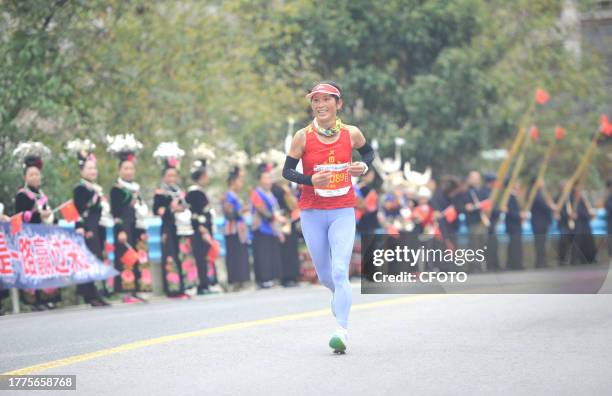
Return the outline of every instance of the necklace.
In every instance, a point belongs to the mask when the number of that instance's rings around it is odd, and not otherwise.
[[[343,124],[340,118],[336,118],[335,126],[329,129],[325,129],[318,125],[318,124],[315,118],[313,121],[313,126],[315,129],[318,134],[328,137],[332,137],[339,133],[339,132],[343,126]]]
[[[120,178],[118,178],[117,183],[119,187],[124,188],[128,190],[133,193],[138,193],[140,189],[140,187],[138,183],[134,182],[129,182],[124,180]]]
[[[25,184],[24,189],[23,189],[28,197],[29,198],[35,201],[35,206],[36,204],[39,209],[44,209],[48,201],[47,197],[42,190],[38,189],[34,189],[31,187]]]
[[[94,191],[97,195],[103,196],[103,189],[100,185],[96,183],[82,178],[81,181],[82,184],[89,189]]]
[[[174,199],[179,199],[182,203],[183,201],[184,196],[183,192],[178,185],[170,185],[163,182],[161,184],[161,188],[165,193],[165,194],[170,196]]]

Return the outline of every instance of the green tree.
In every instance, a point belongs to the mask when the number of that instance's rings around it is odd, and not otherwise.
[[[19,167],[14,164],[11,154],[18,142],[31,139],[42,141],[50,145],[56,153],[69,135],[84,134],[90,115],[88,111],[90,103],[80,94],[87,85],[87,76],[82,64],[83,47],[97,40],[96,15],[104,10],[102,1],[69,1],[63,0],[44,2],[31,0],[2,2],[2,8],[0,56],[4,61],[0,71],[0,167],[4,170],[0,175],[0,200],[11,207],[13,195],[21,182]],[[47,190],[64,190],[61,180],[52,180],[47,185]],[[60,157],[54,157],[50,167],[66,165]]]

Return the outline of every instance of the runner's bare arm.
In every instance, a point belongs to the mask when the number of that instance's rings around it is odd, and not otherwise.
[[[290,150],[289,148],[288,156],[299,160],[302,156],[304,151],[305,143],[305,130],[301,129],[295,134],[292,140]]]
[[[363,134],[359,128],[355,126],[350,125],[348,128],[350,135],[352,146],[353,148],[358,150],[366,144],[366,140]]]

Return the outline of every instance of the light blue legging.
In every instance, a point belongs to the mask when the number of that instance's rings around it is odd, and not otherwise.
[[[320,282],[334,293],[333,304],[337,322],[342,328],[347,328],[349,312],[352,302],[351,286],[349,280],[349,268],[355,237],[355,213],[354,208],[342,208],[338,209],[305,209],[300,212],[301,226],[305,241],[312,258]]]

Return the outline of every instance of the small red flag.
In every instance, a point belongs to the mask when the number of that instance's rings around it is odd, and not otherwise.
[[[109,253],[114,252],[114,245],[109,242],[105,242],[105,249],[106,253]]]
[[[421,221],[423,221],[425,218],[426,214],[423,209],[419,206],[412,211],[412,216],[413,218],[417,218]]]
[[[609,137],[612,136],[612,125],[609,120],[607,115],[603,114],[601,114],[600,119],[600,130],[604,135]]]
[[[358,223],[363,215],[363,210],[355,208],[355,218]]]
[[[555,136],[556,140],[560,141],[564,139],[565,133],[564,128],[560,127],[562,126],[557,126],[555,130]]]
[[[444,215],[447,222],[448,223],[453,223],[457,218],[457,212],[454,206],[450,205],[452,206],[450,206],[444,210]]]
[[[219,254],[220,250],[220,245],[218,241],[212,239],[210,248],[208,254],[208,261],[214,263],[216,260]]]
[[[486,212],[490,211],[492,207],[492,203],[490,199],[486,199],[481,201],[479,206],[481,210]]]
[[[377,209],[378,205],[378,196],[376,192],[377,191],[371,190],[366,197],[366,207],[368,211],[369,212],[373,212]]]
[[[530,132],[530,137],[534,140],[539,140],[539,132],[536,126],[535,125],[531,127]]]
[[[23,220],[22,213],[19,213],[11,217],[11,235],[14,235],[18,233],[22,230],[23,226]]]
[[[121,262],[128,267],[132,267],[138,260],[139,258],[138,253],[131,247],[127,249],[127,251],[122,255],[121,260]]]
[[[543,105],[550,99],[550,95],[545,90],[538,88],[536,91],[535,98],[536,102],[541,105]]]
[[[73,201],[69,200],[60,207],[60,211],[65,220],[69,222],[74,222],[78,220],[79,220],[80,216],[78,211]]]

